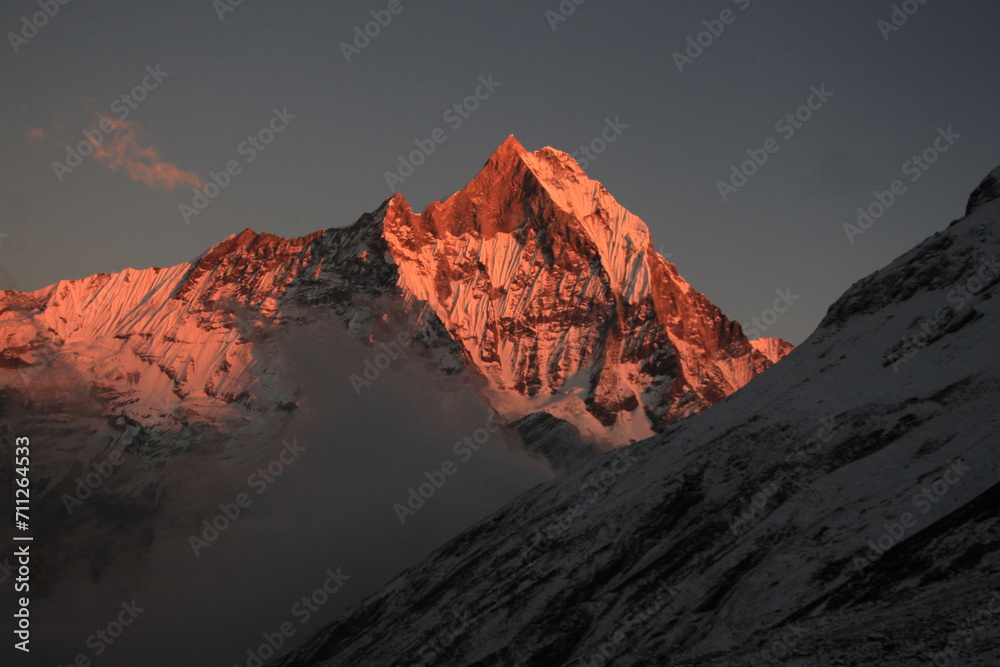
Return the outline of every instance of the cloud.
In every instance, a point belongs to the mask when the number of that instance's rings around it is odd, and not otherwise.
[[[173,163],[163,160],[157,149],[148,142],[141,127],[135,122],[120,119],[99,112],[95,126],[98,139],[91,133],[88,137],[94,148],[93,155],[95,159],[106,164],[114,171],[123,170],[132,179],[153,187],[171,189],[185,185],[200,187],[203,180],[195,173],[182,170]],[[101,132],[101,128],[111,127],[110,132]]]
[[[124,470],[70,518],[56,492],[45,497],[67,521],[58,530],[58,550],[74,565],[49,565],[47,594],[32,597],[35,664],[57,664],[85,648],[83,641],[98,625],[113,620],[122,600],[150,601],[148,612],[100,660],[101,667],[260,664],[246,659],[248,651],[286,622],[295,630],[280,652],[300,643],[437,548],[551,475],[497,434],[488,437],[479,451],[458,455],[454,445],[483,426],[490,413],[471,389],[466,373],[444,376],[417,346],[407,348],[359,396],[350,380],[377,351],[348,332],[335,314],[314,312],[307,323],[289,323],[279,336],[253,343],[255,357],[266,367],[283,367],[295,388],[298,405],[281,437],[242,438],[223,449],[202,446],[171,460]],[[196,557],[189,541],[241,493],[248,493],[253,502]],[[324,582],[326,569],[340,569],[352,579],[306,620],[292,612],[293,605]],[[455,471],[403,525],[393,505],[409,502],[410,489],[428,483],[427,475],[442,470],[444,460],[453,461]],[[277,459],[286,439],[306,449],[263,489],[250,485],[250,476]],[[98,436],[76,439],[74,447],[104,446]],[[130,490],[157,485],[156,499]],[[234,316],[252,318],[251,311],[235,310]]]

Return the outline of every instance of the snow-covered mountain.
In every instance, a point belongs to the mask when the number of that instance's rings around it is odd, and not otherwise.
[[[571,433],[577,445],[550,457],[558,467],[598,449],[626,444],[699,412],[738,389],[786,353],[791,346],[773,341],[751,345],[740,329],[678,275],[676,268],[655,252],[646,225],[622,207],[567,154],[548,148],[531,154],[511,136],[495,153],[478,176],[459,193],[416,214],[399,194],[352,225],[289,240],[247,230],[225,240],[191,263],[60,282],[35,292],[0,292],[0,387],[17,402],[32,407],[40,419],[81,425],[104,436],[106,447],[161,461],[202,442],[275,440],[295,416],[298,391],[273,343],[287,325],[334,315],[346,329],[372,345],[372,358],[349,379],[360,393],[383,370],[384,354],[400,347],[428,359],[447,374],[466,370],[504,421],[516,425],[533,449],[545,454],[551,435]]]
[[[760,338],[750,341],[752,346],[775,364],[793,350],[793,346],[789,343],[781,339],[769,337]]]
[[[383,222],[384,236],[399,268],[399,284],[407,296],[430,305],[470,364],[487,380],[492,402],[507,418],[542,412],[571,423],[587,438],[620,444],[650,435],[663,424],[695,414],[739,388],[771,364],[769,357],[756,353],[737,326],[681,278],[674,267],[655,251],[647,226],[618,203],[598,182],[590,180],[569,155],[549,148],[530,154],[511,136],[466,189],[416,215],[400,195],[391,200]]]
[[[322,665],[757,665],[994,665],[1000,663],[1000,457],[1000,355],[996,343],[1000,322],[1000,193],[992,176],[969,198],[968,215],[849,289],[831,308],[816,332],[775,368],[704,413],[670,426],[657,436],[592,461],[526,494],[458,537],[278,663],[283,667]]]

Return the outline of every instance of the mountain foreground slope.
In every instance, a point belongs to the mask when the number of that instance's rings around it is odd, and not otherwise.
[[[996,344],[1000,321],[1000,202],[993,175],[975,191],[964,217],[849,289],[830,309],[816,332],[777,366],[706,412],[666,428],[663,433],[592,462],[532,490],[453,540],[276,664],[286,667],[325,665],[526,665],[914,665],[994,665],[1000,663],[1000,493],[1000,353]]]

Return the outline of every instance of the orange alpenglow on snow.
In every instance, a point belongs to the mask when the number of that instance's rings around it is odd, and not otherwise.
[[[214,432],[278,433],[294,414],[299,393],[279,355],[267,354],[267,341],[282,323],[333,315],[359,340],[407,340],[409,351],[430,357],[449,373],[462,368],[484,379],[482,391],[505,422],[540,417],[601,446],[619,446],[649,435],[665,425],[702,411],[744,385],[792,349],[782,341],[748,341],[739,327],[681,277],[674,266],[656,252],[645,223],[624,208],[567,154],[548,147],[531,153],[510,136],[464,189],[416,214],[399,194],[349,227],[330,229],[292,240],[246,230],[219,243],[194,261],[163,269],[130,270],[56,284],[31,293],[0,292],[0,325],[5,333],[0,352],[0,385],[19,389],[38,404],[67,382],[83,382],[113,429],[207,429]]]

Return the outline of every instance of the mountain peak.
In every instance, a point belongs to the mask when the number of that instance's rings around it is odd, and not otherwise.
[[[494,168],[503,173],[510,174],[520,168],[527,168],[539,181],[559,187],[561,183],[589,183],[590,180],[574,158],[569,154],[549,146],[544,147],[537,151],[528,151],[512,133],[494,152],[484,167],[484,171]]]
[[[527,150],[523,146],[512,133],[494,152],[488,162],[506,162],[513,158],[518,158],[526,154]]]
[[[739,388],[788,350],[778,344],[752,347],[742,332],[656,253],[647,224],[618,203],[600,182],[590,179],[571,155],[551,148],[528,152],[512,134],[493,154],[472,181],[445,201],[432,203],[422,212],[414,212],[401,196],[394,197],[381,220],[385,243],[396,263],[399,287],[408,295],[429,306],[495,394],[494,404],[506,418],[523,417],[526,411],[543,410],[579,429],[584,437],[618,444],[647,436],[662,425],[699,411]]]
[[[246,243],[254,239],[259,234],[249,227],[236,234],[231,235],[224,240],[223,243],[230,241],[240,244]]]
[[[468,185],[444,201],[415,213],[403,195],[397,193],[354,225],[287,239],[246,229],[214,245],[196,259],[163,272],[145,271],[106,288],[107,280],[86,282],[77,289],[59,290],[41,329],[80,319],[79,307],[89,290],[107,295],[114,307],[87,311],[100,316],[88,330],[96,349],[117,348],[135,338],[114,361],[143,374],[158,393],[168,382],[178,396],[192,397],[210,407],[253,394],[259,405],[291,402],[280,368],[262,365],[244,344],[244,324],[232,322],[235,312],[251,322],[257,314],[269,322],[302,317],[321,304],[333,309],[352,331],[374,336],[383,297],[426,325],[447,368],[467,367],[485,381],[482,389],[502,418],[512,423],[534,413],[547,413],[524,424],[579,431],[583,444],[622,445],[706,408],[736,390],[773,363],[778,346],[752,347],[738,327],[692,287],[655,250],[646,224],[619,204],[600,183],[589,178],[570,155],[548,147],[531,153],[510,135]],[[124,376],[110,380],[122,398],[137,390]],[[115,409],[137,420],[141,415],[124,399]],[[34,326],[21,329],[22,345],[34,339]],[[160,359],[151,371],[143,359]]]

